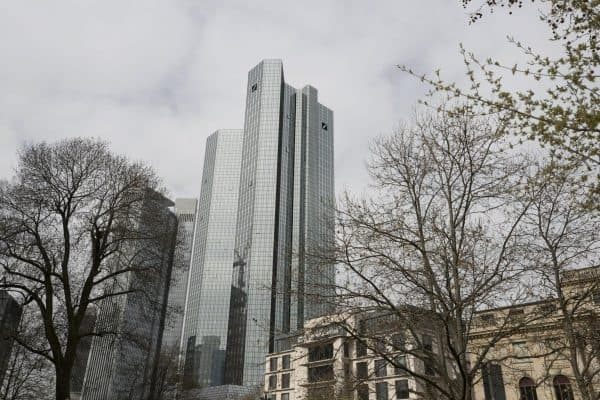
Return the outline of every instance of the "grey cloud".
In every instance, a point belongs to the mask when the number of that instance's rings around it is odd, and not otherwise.
[[[123,0],[34,2],[25,0],[4,2],[0,17],[0,175],[10,177],[17,147],[24,140],[52,139],[78,135],[101,137],[111,141],[114,150],[153,164],[174,196],[198,195],[205,138],[216,129],[242,127],[246,72],[263,58],[282,58],[287,81],[296,86],[311,84],[319,89],[320,101],[334,110],[336,125],[336,188],[362,190],[368,181],[363,165],[369,140],[380,134],[390,132],[400,120],[409,117],[416,100],[423,95],[425,88],[396,69],[397,63],[407,63],[425,72],[441,67],[446,77],[463,80],[463,71],[458,51],[459,41],[480,54],[518,60],[518,55],[504,39],[508,32],[546,46],[543,25],[534,23],[535,9],[510,17],[495,15],[471,27],[458,1],[315,1],[292,2],[268,1]]]

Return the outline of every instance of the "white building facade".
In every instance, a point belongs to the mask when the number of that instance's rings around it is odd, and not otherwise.
[[[303,335],[289,338],[289,346],[279,345],[288,349],[269,354],[266,359],[266,369],[264,383],[265,396],[269,400],[333,400],[337,399],[368,400],[391,400],[417,398],[416,392],[423,390],[408,371],[427,374],[427,366],[420,360],[403,352],[399,348],[406,348],[404,342],[405,335],[399,330],[382,333],[379,343],[370,338],[355,337],[348,328],[370,320],[369,318],[349,317],[337,315],[317,318],[307,321]],[[422,334],[423,342],[428,343],[435,352],[435,343],[431,340],[433,333],[424,330]]]

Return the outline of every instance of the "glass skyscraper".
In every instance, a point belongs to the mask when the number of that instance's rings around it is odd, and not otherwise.
[[[94,334],[91,341],[81,396],[81,400],[139,400],[152,398],[157,391],[161,342],[167,308],[168,284],[171,276],[177,229],[177,219],[170,209],[174,204],[158,192],[147,190],[145,199],[135,223],[144,240],[138,240],[131,246],[124,246],[114,257],[114,268],[128,268],[105,287],[106,293],[122,293],[107,297],[100,301],[95,322]],[[125,259],[126,265],[119,259]]]
[[[10,295],[8,291],[0,290],[0,384],[1,386],[8,367],[14,341],[14,335],[17,331],[21,318],[23,309],[21,305]]]
[[[310,256],[333,243],[333,202],[334,196],[333,173],[333,112],[318,102],[317,90],[309,85],[297,90],[285,82],[281,60],[264,60],[250,71],[248,77],[240,187],[235,245],[235,255],[228,329],[228,343],[226,355],[226,383],[252,385],[262,382],[265,355],[274,349],[276,337],[301,328],[304,320],[328,312],[326,303],[320,295],[317,302],[309,293],[317,291],[324,296],[330,290],[326,283],[333,281],[334,267]]]
[[[193,198],[176,198],[175,203],[174,212],[177,219],[177,244],[175,250],[173,265],[169,286],[165,327],[163,331],[161,351],[165,357],[178,357],[180,353],[180,348],[189,272],[190,261],[197,204],[197,199]]]
[[[209,384],[259,385],[263,379],[265,354],[274,350],[277,336],[284,336],[302,327],[304,320],[330,312],[326,298],[333,293],[331,283],[334,278],[334,266],[323,261],[317,254],[332,247],[334,234],[333,129],[333,112],[318,102],[317,90],[309,85],[297,90],[285,82],[281,60],[263,60],[249,72],[244,126],[238,147],[229,146],[231,169],[239,173],[236,184],[235,207],[231,207],[232,194],[220,202],[220,212],[229,207],[225,215],[213,217],[213,207],[203,204],[205,188],[217,182],[211,169],[223,163],[218,160],[210,162],[211,147],[207,144],[200,207],[208,207],[206,218],[217,221],[213,227],[207,224],[205,234],[200,230],[201,220],[197,223],[192,270],[188,298],[188,313],[198,309],[211,310],[205,317],[186,316],[186,333],[189,319],[197,318],[196,327],[206,318],[215,329],[184,335],[187,342],[186,363],[190,368],[192,358],[197,360],[200,377],[210,372],[206,369],[208,359],[217,360],[224,356],[223,369],[213,375],[222,379],[211,380]],[[201,235],[210,235],[212,229],[225,231],[220,242],[224,253],[215,255],[211,263],[204,262],[203,267],[193,266],[197,256],[206,257]],[[204,349],[201,337],[211,337],[213,342]],[[210,276],[206,273],[208,264],[219,274]],[[197,350],[194,357],[188,353],[191,347]],[[218,349],[225,349],[224,354],[215,352],[219,338]],[[202,295],[203,290],[212,290],[211,295]],[[201,281],[201,285],[193,285],[194,280]],[[199,384],[208,383],[200,378]],[[203,216],[199,209],[198,218]]]
[[[201,190],[196,217],[192,259],[190,269],[182,348],[184,352],[184,388],[189,389],[193,388],[219,385],[223,383],[225,348],[227,341],[227,332],[234,246],[242,147],[243,131],[239,130],[220,130],[209,136],[206,143]]]

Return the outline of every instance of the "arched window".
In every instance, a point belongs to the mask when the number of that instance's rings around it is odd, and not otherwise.
[[[520,400],[537,400],[537,394],[535,382],[531,378],[527,377],[523,377],[519,382]]]
[[[573,400],[574,398],[570,382],[566,376],[562,375],[556,375],[553,381],[555,396],[557,400]]]

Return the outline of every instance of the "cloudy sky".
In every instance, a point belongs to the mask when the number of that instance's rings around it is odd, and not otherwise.
[[[427,89],[394,66],[405,63],[425,73],[440,68],[446,78],[462,81],[464,71],[458,50],[459,42],[483,57],[493,56],[511,63],[519,60],[518,54],[506,40],[507,33],[534,45],[545,46],[548,32],[537,20],[534,7],[509,16],[501,11],[472,26],[458,0],[338,0],[267,1],[183,0],[0,0],[0,178],[10,178],[15,164],[15,152],[23,142],[78,136],[100,137],[110,141],[114,150],[153,165],[174,198],[199,195],[205,139],[218,128],[242,128],[247,71],[264,58],[282,58],[287,82],[297,87],[310,83],[319,90],[320,101],[335,111],[336,190],[362,191],[368,181],[364,166],[369,141],[378,135],[391,132],[400,121],[409,118],[417,101]]]

